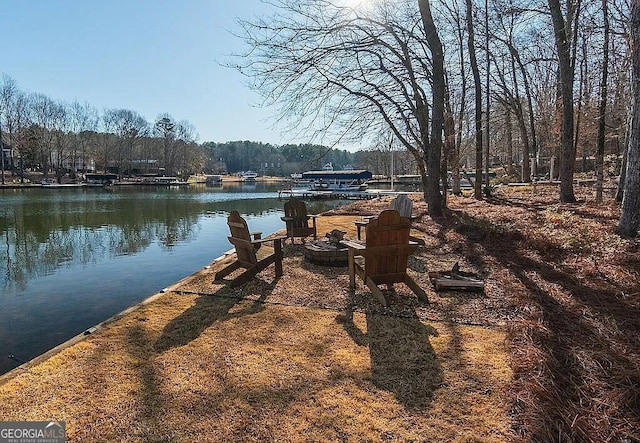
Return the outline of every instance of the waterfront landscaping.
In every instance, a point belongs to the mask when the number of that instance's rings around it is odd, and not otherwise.
[[[421,303],[403,284],[390,293],[390,308],[380,306],[361,283],[353,293],[349,292],[346,268],[321,267],[305,261],[301,245],[285,245],[284,277],[274,281],[272,268],[237,289],[211,279],[223,260],[172,287],[155,300],[97,330],[94,334],[39,364],[14,370],[0,386],[0,420],[65,420],[70,441],[562,441],[633,441],[640,424],[637,412],[640,357],[639,328],[640,244],[613,234],[619,210],[615,204],[596,205],[589,191],[580,188],[580,204],[557,204],[557,190],[524,187],[514,191],[498,190],[491,200],[480,202],[464,197],[450,197],[448,216],[434,221],[427,217],[424,202],[415,200],[415,234],[426,243],[410,261],[410,274],[428,293],[430,304]],[[340,229],[355,238],[355,221],[387,207],[388,199],[355,202],[328,212],[318,219],[318,232]],[[477,272],[485,282],[484,293],[433,291],[427,271],[450,269],[457,262],[462,270]]]

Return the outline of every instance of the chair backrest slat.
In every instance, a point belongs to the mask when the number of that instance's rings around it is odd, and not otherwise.
[[[284,211],[285,217],[292,219],[287,222],[290,223],[292,228],[308,228],[308,216],[306,207],[305,203],[301,200],[296,198],[290,198],[284,205]]]
[[[231,212],[228,218],[228,224],[230,229],[231,235],[228,239],[235,247],[237,255],[239,261],[253,264],[257,263],[256,251],[253,244],[251,242],[251,236],[246,221],[241,217],[237,211],[231,211]]]
[[[313,235],[315,239],[316,234],[315,219],[312,226],[309,225],[309,219],[312,218],[308,215],[305,202],[292,196],[284,205],[284,217],[282,218],[285,222],[286,226],[287,236],[293,239],[294,237],[304,238]]]
[[[411,217],[413,208],[413,201],[405,194],[399,194],[396,198],[392,200],[390,204],[390,208],[395,210],[403,217]]]
[[[367,224],[366,231],[366,249],[371,248],[372,253],[367,253],[365,264],[365,274],[371,276],[404,273],[406,270],[410,249],[398,248],[399,245],[409,245],[409,237],[411,226],[409,218],[400,216],[397,210],[385,210],[380,213],[377,219],[373,219]]]

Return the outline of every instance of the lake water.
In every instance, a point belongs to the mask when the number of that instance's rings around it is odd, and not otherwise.
[[[0,375],[48,350],[200,269],[231,248],[226,221],[229,211],[238,210],[248,222],[251,231],[261,231],[266,235],[285,228],[281,219],[283,202],[277,198],[278,185],[233,183],[218,187],[193,186],[182,188],[167,188],[120,186],[105,188],[36,189],[1,190],[0,227],[1,234],[0,259],[3,268],[0,281]],[[320,213],[346,202],[342,201],[307,201],[309,213]]]

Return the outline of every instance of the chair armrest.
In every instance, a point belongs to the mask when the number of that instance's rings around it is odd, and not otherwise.
[[[282,221],[293,221],[297,219],[301,219],[302,217],[303,216],[297,217],[281,216],[283,217],[280,217]],[[306,218],[308,220],[311,218],[315,218],[318,216],[312,215],[307,215]]]
[[[365,250],[366,246],[360,243],[349,240],[342,240],[341,243],[346,246],[352,249],[361,250]]]
[[[262,233],[263,232],[255,231],[257,232],[252,232],[250,233],[250,237],[253,237],[254,240],[258,240],[261,239]]]
[[[361,220],[356,220],[355,219],[354,224],[358,225],[363,226],[367,225],[370,221],[376,218],[375,214],[370,216],[361,216]]]
[[[272,236],[274,237],[269,237],[262,239],[257,239],[250,242],[253,244],[260,244],[272,241],[280,241],[287,238],[286,236]]]

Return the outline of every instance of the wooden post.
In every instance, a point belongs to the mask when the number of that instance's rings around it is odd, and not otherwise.
[[[348,268],[350,279],[349,284],[351,289],[355,289],[355,265],[354,261],[355,255],[355,249],[350,247],[348,253]]]

